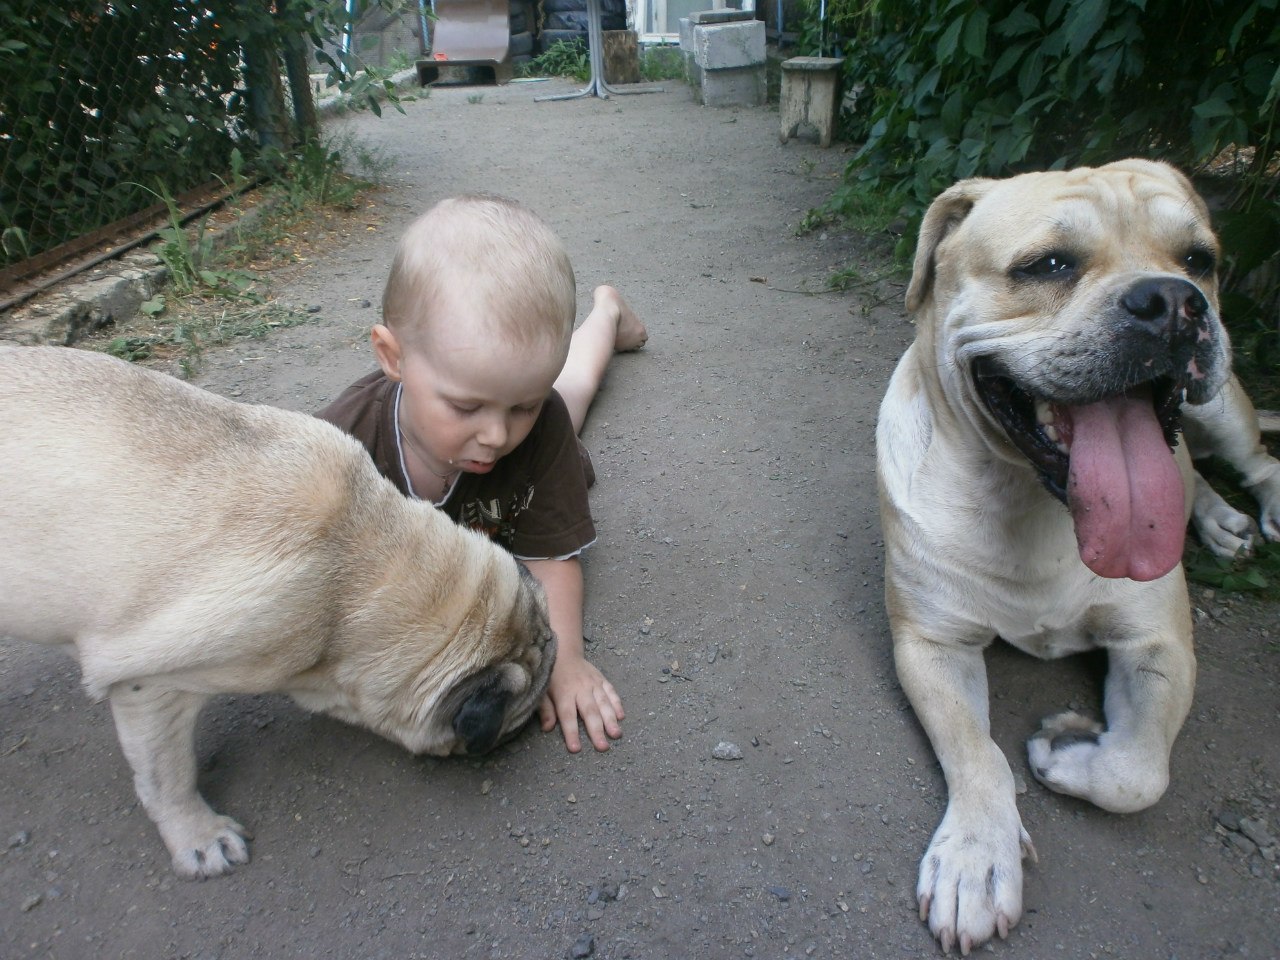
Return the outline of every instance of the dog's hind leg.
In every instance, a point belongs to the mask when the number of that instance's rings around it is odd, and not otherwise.
[[[898,676],[942,766],[948,789],[948,806],[921,862],[917,893],[920,915],[947,953],[956,944],[964,955],[997,933],[1004,938],[1022,912],[1022,856],[1036,856],[1017,810],[1014,781],[1008,762],[990,736],[987,680],[982,647],[958,642],[940,643],[924,637],[907,624],[894,624],[894,651]]]
[[[168,689],[146,680],[118,683],[110,689],[110,701],[122,749],[134,773],[135,789],[148,815],[156,824],[171,855],[174,872],[186,879],[200,879],[226,873],[249,859],[246,830],[230,818],[216,814],[197,793],[194,736],[196,720],[207,695]]]
[[[1191,705],[1195,673],[1189,613],[1184,613],[1174,629],[1181,635],[1174,639],[1109,645],[1109,667],[1104,690],[1105,729],[1069,711],[1044,720],[1040,731],[1028,741],[1028,760],[1036,778],[1055,791],[1083,798],[1110,812],[1134,812],[1151,806],[1162,796],[1169,782],[1169,759],[1172,746]]]

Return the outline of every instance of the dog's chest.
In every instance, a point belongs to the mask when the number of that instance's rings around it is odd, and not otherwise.
[[[1106,631],[1108,604],[1090,578],[1067,575],[1045,580],[1025,580],[1016,589],[1000,590],[987,594],[987,625],[999,637],[1027,653],[1042,659],[1054,659],[1097,648],[1102,642],[1098,631]]]
[[[1094,649],[1098,646],[1096,638],[1082,621],[1061,626],[1053,626],[1040,621],[1027,624],[1011,623],[997,631],[999,636],[1007,642],[1025,652],[1042,659],[1054,659]]]

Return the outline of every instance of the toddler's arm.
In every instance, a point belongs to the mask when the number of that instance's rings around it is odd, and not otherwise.
[[[546,559],[526,561],[526,566],[542,585],[547,595],[551,626],[557,638],[557,656],[547,693],[539,709],[543,731],[550,731],[559,722],[567,749],[573,754],[580,750],[579,719],[596,751],[608,750],[609,739],[621,737],[620,722],[625,716],[620,699],[612,685],[599,670],[585,659],[582,631],[583,578],[580,562],[576,557],[565,560]]]

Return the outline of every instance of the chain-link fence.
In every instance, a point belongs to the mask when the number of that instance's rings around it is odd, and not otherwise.
[[[341,73],[353,66],[365,41],[360,22],[401,21],[392,15],[403,8],[410,26],[418,22],[418,0],[51,0],[0,0],[0,291],[53,262],[108,241],[131,223],[165,212],[168,201],[192,192],[212,193],[242,159],[247,169],[266,152],[289,149],[301,136],[316,129],[309,74],[316,51]],[[343,31],[353,16],[358,28],[343,41]]]
[[[239,50],[222,40],[222,27],[211,8],[183,3],[113,3],[73,0],[58,3],[0,0],[3,31],[0,41],[0,241],[4,266],[36,255],[155,204],[161,193],[180,194],[228,170],[232,149],[250,142]]]

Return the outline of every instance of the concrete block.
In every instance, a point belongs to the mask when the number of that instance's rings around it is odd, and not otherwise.
[[[680,18],[680,48],[683,56],[685,69],[685,79],[692,91],[694,100],[701,100],[702,69],[695,60],[694,25],[689,18]]]
[[[709,10],[690,13],[688,19],[694,24],[718,24],[731,22],[748,21],[755,19],[754,11],[730,9]]]
[[[702,103],[708,107],[757,106],[764,104],[766,97],[766,78],[763,66],[708,70],[703,71],[700,89]]]
[[[705,70],[731,69],[765,64],[765,26],[763,21],[752,20],[708,25],[694,25],[694,61]]]
[[[679,43],[681,51],[690,56],[694,53],[695,48],[694,39],[694,23],[691,18],[686,17],[679,20]]]

